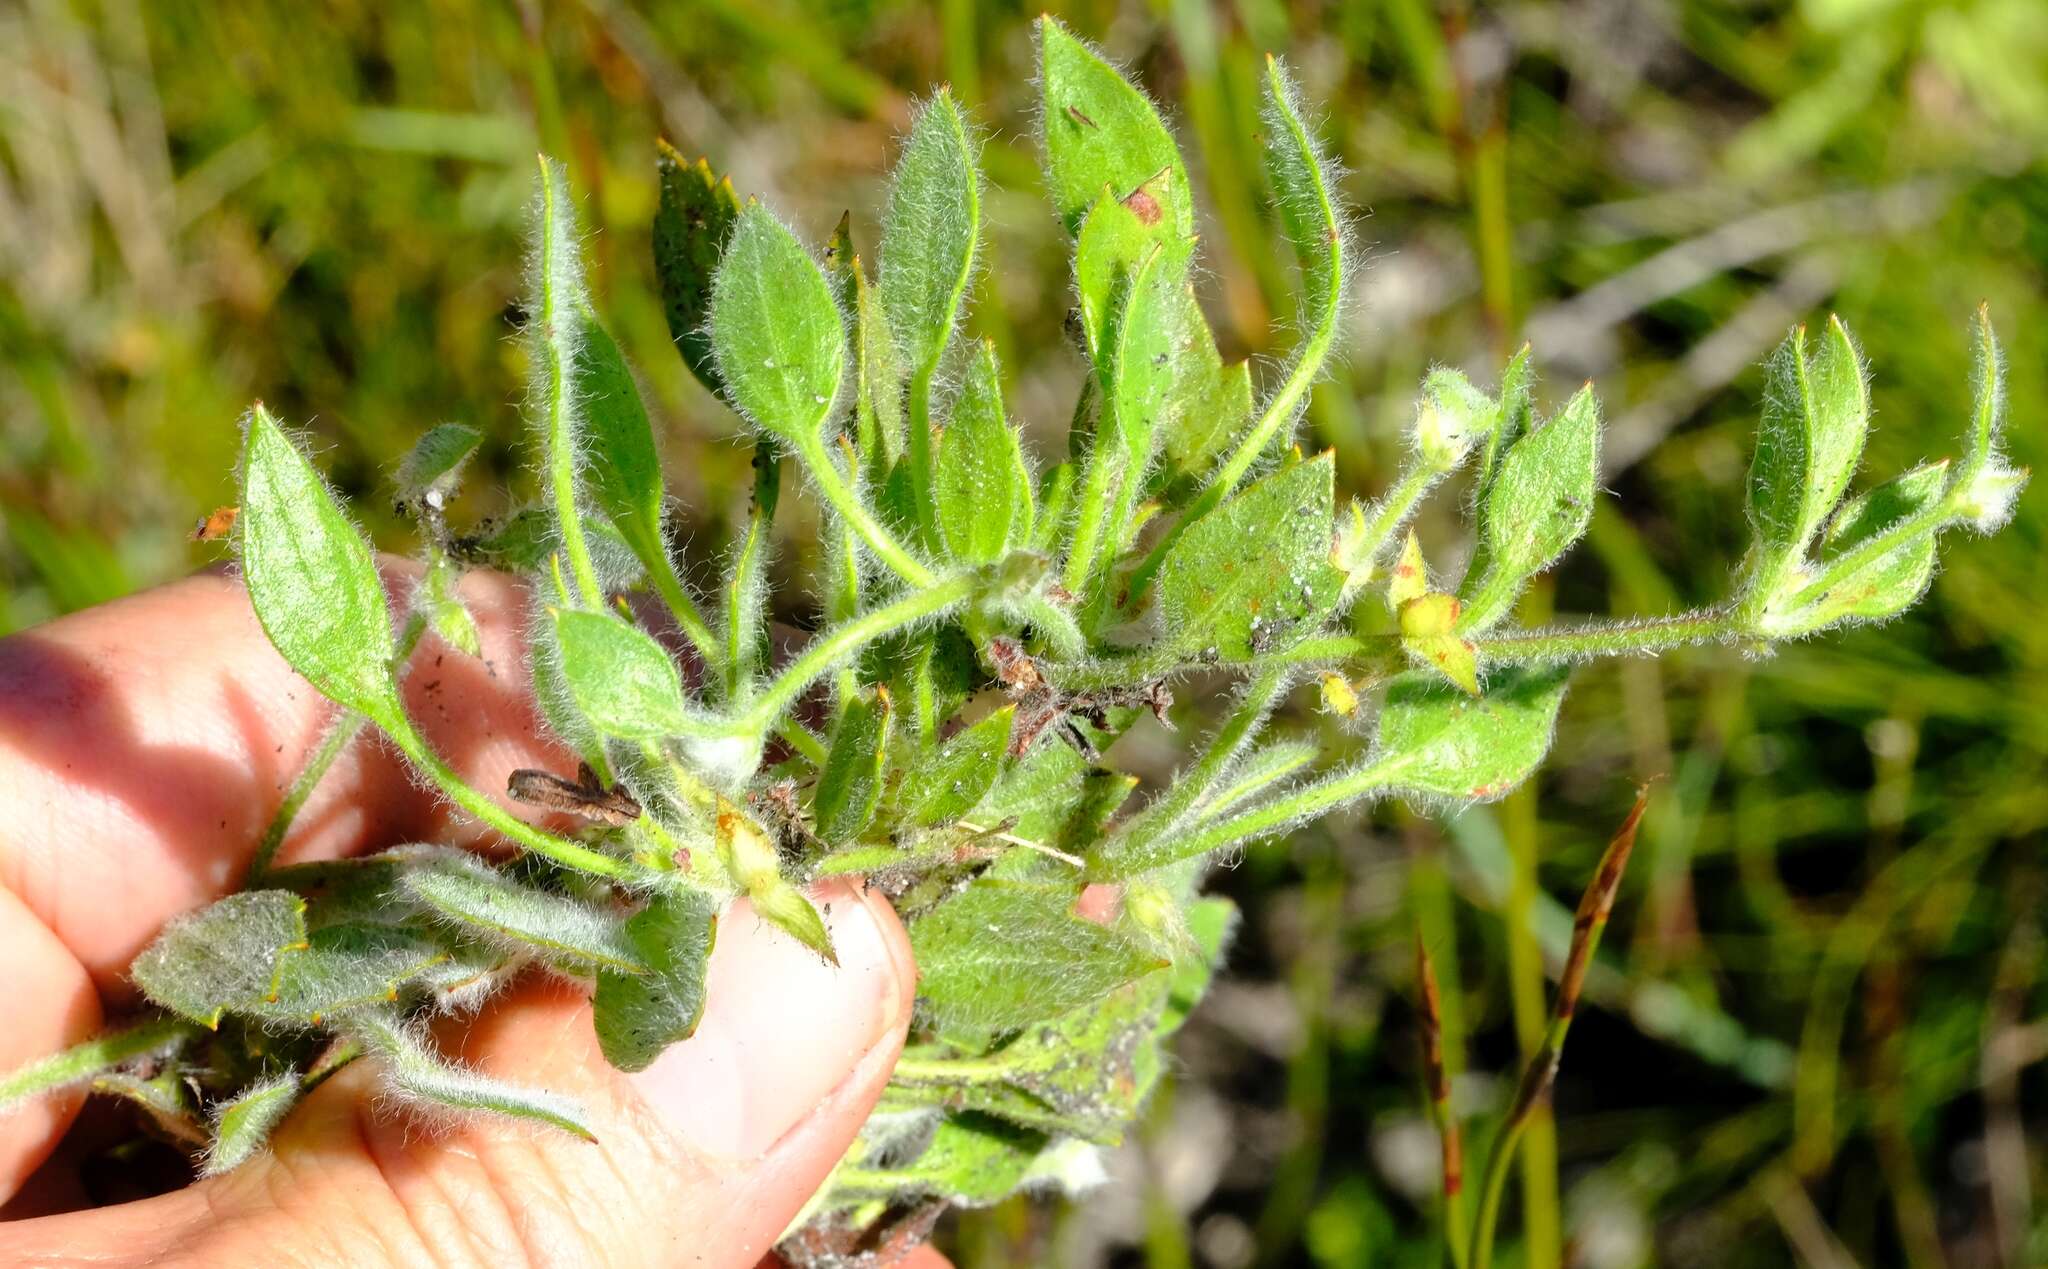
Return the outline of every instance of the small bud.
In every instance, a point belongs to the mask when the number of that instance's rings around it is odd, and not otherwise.
[[[1399,615],[1404,649],[1440,673],[1453,684],[1469,695],[1479,695],[1476,646],[1455,633],[1460,610],[1459,600],[1452,594],[1429,593],[1401,604]]]
[[[1345,677],[1333,672],[1326,672],[1320,679],[1321,706],[1324,712],[1347,718],[1355,716],[1360,704],[1356,691]]]
[[[2009,469],[1994,462],[1985,465],[1966,488],[1957,494],[1956,512],[1980,532],[1991,533],[2004,525],[2012,514],[2017,496],[2029,477],[2028,469]]]
[[[1427,568],[1419,547],[1419,542],[1412,528],[1408,533],[1402,552],[1389,580],[1386,595],[1390,610],[1398,614],[1406,604],[1425,595],[1429,588]]]
[[[1436,470],[1447,472],[1457,467],[1473,447],[1498,420],[1495,404],[1470,384],[1461,372],[1439,367],[1426,377],[1417,409],[1414,439],[1425,463]]]

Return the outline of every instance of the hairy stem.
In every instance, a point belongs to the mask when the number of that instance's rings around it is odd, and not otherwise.
[[[557,205],[563,193],[548,160],[541,158],[543,220],[539,243],[540,255],[536,314],[545,380],[544,411],[547,477],[558,529],[584,604],[594,606],[602,602],[602,590],[591,558],[575,500],[575,456],[570,379],[571,342],[566,327],[570,319],[565,296],[559,293],[566,266],[558,256],[566,248],[574,248],[557,229],[566,210]]]
[[[364,715],[344,708],[334,721],[318,747],[298,773],[266,828],[249,865],[246,884],[252,888],[260,885],[297,816],[319,783],[368,721]],[[424,615],[416,612],[408,619],[393,660],[394,668],[402,668],[409,660],[429,625]]]
[[[960,574],[940,580],[853,620],[823,632],[750,703],[749,708],[724,730],[726,734],[763,736],[812,682],[831,670],[836,664],[872,641],[893,632],[923,622],[964,601],[973,593],[974,581],[970,575]]]
[[[402,714],[376,720],[404,755],[463,810],[517,844],[572,869],[615,879],[630,879],[635,871],[623,861],[537,828],[511,814],[481,792],[470,785],[428,746],[409,719]]]
[[[913,587],[933,586],[935,576],[929,568],[914,558],[862,504],[821,443],[813,440],[800,448],[798,454],[826,500],[886,566]]]
[[[1366,759],[1256,807],[1204,825],[1189,833],[1151,839],[1115,856],[1102,858],[1090,865],[1090,881],[1121,881],[1181,860],[1198,857],[1215,850],[1279,832],[1299,822],[1388,790],[1401,762],[1398,755],[1386,758]]]

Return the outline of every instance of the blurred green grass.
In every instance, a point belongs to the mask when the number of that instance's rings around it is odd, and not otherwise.
[[[1410,923],[1431,929],[1471,1048],[1462,1104],[1497,1109],[1542,983],[1542,950],[1640,776],[1663,773],[1590,1010],[1567,1053],[1555,1129],[1531,1135],[1521,1265],[2048,1263],[2043,821],[2048,818],[2048,625],[2041,612],[2043,499],[2035,490],[2001,537],[1954,542],[1926,605],[1901,622],[1796,646],[1765,662],[1705,651],[1584,671],[1538,787],[1447,823],[1392,812],[1311,832],[1220,877],[1251,915],[1227,982],[1186,1038],[1183,1074],[1117,1167],[1133,1184],[1080,1210],[1012,1206],[960,1219],[947,1234],[963,1264],[1435,1264],[1408,977]],[[670,350],[647,259],[657,134],[724,169],[820,239],[848,206],[870,252],[884,169],[914,94],[946,79],[988,130],[990,257],[973,325],[1000,346],[1018,413],[1055,445],[1080,371],[1058,336],[1068,296],[1058,232],[1036,195],[1028,9],[1001,2],[479,3],[186,6],[40,0],[0,11],[0,629],[16,628],[165,579],[214,558],[185,532],[229,493],[238,415],[253,397],[308,428],[383,545],[408,545],[379,482],[420,430],[453,419],[487,432],[473,515],[529,490],[514,331],[531,152],[562,155],[585,199],[594,285],[650,392],[700,577],[744,501],[747,454]],[[1554,388],[1593,378],[1609,412],[1608,489],[1591,538],[1537,602],[1564,611],[1653,612],[1719,595],[1744,541],[1740,491],[1764,354],[1791,322],[1841,311],[1875,366],[1872,475],[1953,450],[1968,396],[1965,318],[1988,299],[2010,354],[2014,460],[2039,467],[2048,340],[2048,24],[2035,0],[1457,4],[1160,0],[1054,6],[1133,69],[1170,108],[1204,198],[1205,297],[1227,351],[1257,356],[1285,346],[1292,279],[1273,249],[1255,152],[1257,57],[1286,51],[1319,101],[1373,249],[1341,369],[1318,390],[1309,427],[1361,493],[1385,479],[1422,370],[1438,360],[1490,377],[1525,336]],[[805,621],[806,512],[784,520],[787,616]],[[1421,525],[1434,551],[1462,540],[1449,503]]]

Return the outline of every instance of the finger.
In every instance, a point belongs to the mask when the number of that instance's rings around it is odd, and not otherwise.
[[[0,1072],[8,1072],[87,1039],[101,1024],[101,1012],[97,993],[77,960],[12,893],[0,888],[0,962],[10,980],[6,1026],[0,1028]],[[30,1174],[41,1164],[76,1112],[82,1095],[76,1093],[41,1099],[0,1113],[0,1204],[13,1197]]]
[[[722,921],[712,962],[706,1016],[697,1034],[636,1077],[612,1072],[596,1049],[586,999],[565,984],[535,978],[449,1040],[456,1053],[492,1075],[575,1095],[596,1131],[596,1143],[478,1118],[422,1128],[420,1122],[382,1113],[372,1064],[359,1062],[322,1086],[286,1123],[270,1156],[186,1191],[111,1209],[0,1225],[0,1263],[171,1261],[232,1267],[310,1261],[359,1265],[510,1263],[739,1266],[755,1264],[841,1157],[886,1084],[910,1021],[915,976],[902,927],[885,900],[844,882],[818,892],[841,963],[831,968],[738,903]]]
[[[234,889],[288,786],[339,712],[284,663],[263,635],[239,580],[211,573],[61,619],[0,642],[0,802],[11,810],[0,830],[0,880],[77,958],[103,992],[119,995],[127,963],[169,917]],[[478,787],[501,797],[509,771],[520,765],[574,766],[560,749],[542,741],[525,674],[523,589],[503,575],[466,576],[462,589],[484,640],[482,659],[465,658],[429,636],[413,659],[406,683],[409,709],[430,742]],[[390,748],[366,734],[343,755],[303,810],[285,847],[284,857],[328,857],[416,838],[449,839],[447,806],[420,789]],[[386,574],[395,588],[406,584],[408,565],[390,564]]]

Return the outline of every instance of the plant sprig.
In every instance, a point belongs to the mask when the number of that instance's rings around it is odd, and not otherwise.
[[[572,196],[558,166],[541,161],[527,310],[542,503],[489,535],[459,539],[444,515],[476,431],[435,428],[400,472],[426,543],[423,582],[393,603],[366,542],[289,432],[259,403],[246,418],[235,542],[253,608],[279,654],[345,712],[267,828],[246,889],[173,923],[135,964],[154,1014],[0,1082],[0,1101],[93,1081],[154,1106],[219,1170],[254,1155],[306,1087],[342,1062],[369,1061],[404,1105],[499,1113],[586,1132],[578,1107],[450,1064],[427,1038],[431,1014],[475,1006],[530,965],[588,980],[605,1058],[637,1070],[697,1027],[717,915],[736,895],[826,959],[834,953],[805,883],[857,872],[897,902],[920,964],[918,1025],[881,1109],[811,1207],[791,1253],[848,1245],[915,1204],[994,1202],[1019,1189],[1086,1185],[1162,1076],[1165,1043],[1200,997],[1229,940],[1230,906],[1199,891],[1211,862],[1318,818],[1394,796],[1437,810],[1505,796],[1540,767],[1575,663],[1715,642],[1747,650],[1901,612],[1929,585],[1943,533],[2002,524],[2026,475],[2003,462],[2003,368],[1987,314],[1977,317],[1975,400],[1960,455],[1851,494],[1868,427],[1867,370],[1843,322],[1792,333],[1775,357],[1746,496],[1752,543],[1729,598],[1688,613],[1516,626],[1516,600],[1587,531],[1597,491],[1601,404],[1586,384],[1541,421],[1526,347],[1490,394],[1449,368],[1422,381],[1405,461],[1375,503],[1338,505],[1332,457],[1291,448],[1293,425],[1339,341],[1356,260],[1339,171],[1284,63],[1270,58],[1262,74],[1267,182],[1301,285],[1296,349],[1259,392],[1249,366],[1224,364],[1190,282],[1198,261],[1189,173],[1159,110],[1108,62],[1050,18],[1040,21],[1040,129],[1048,192],[1073,245],[1078,354],[1087,362],[1066,461],[1035,475],[993,346],[957,338],[985,260],[975,128],[944,89],[917,110],[886,202],[879,277],[870,279],[843,220],[820,256],[767,207],[663,146],[654,248],[666,314],[684,361],[756,444],[754,498],[707,617],[670,548],[654,429],[631,368],[585,291]],[[517,772],[509,792],[582,818],[576,831],[549,832],[510,812],[434,754],[409,714],[400,682],[419,639],[476,654],[476,631],[453,582],[477,559],[523,573],[534,600],[530,669],[543,715],[582,760],[578,772]],[[521,850],[502,866],[427,844],[337,864],[276,866],[296,810],[353,735],[374,727],[447,799]],[[1468,1243],[1459,1201],[1444,1206],[1459,1264],[1486,1265],[1515,1133],[1548,1085],[1633,832],[1632,816],[1589,893],[1546,1044],[1497,1141]],[[820,503],[826,552],[819,633],[778,668],[767,654],[768,574],[786,458]],[[1144,715],[1168,721],[1176,688],[1218,670],[1243,680],[1208,728],[1185,727],[1180,774],[1127,811],[1137,781],[1103,756]],[[1474,550],[1462,578],[1437,577],[1412,522],[1429,495],[1470,464]],[[1361,726],[1308,738],[1288,724],[1291,696],[1307,681]],[[689,672],[620,597],[650,587],[699,664]],[[1430,1102],[1446,1141],[1446,1191],[1463,1175],[1439,1052]],[[1076,915],[1083,887],[1108,882],[1123,896],[1111,920]],[[160,1076],[199,1095],[189,1106],[147,1091]]]

